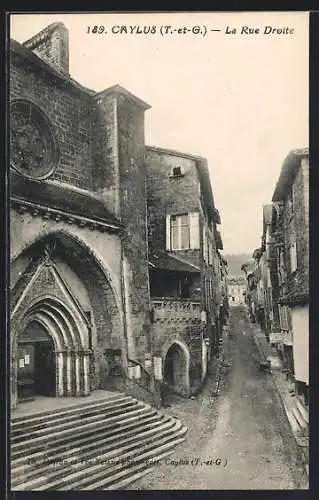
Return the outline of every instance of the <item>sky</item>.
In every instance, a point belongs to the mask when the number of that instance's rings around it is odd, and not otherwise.
[[[11,37],[22,43],[52,22],[63,22],[69,31],[70,75],[83,85],[99,91],[118,83],[152,106],[145,114],[145,139],[147,144],[207,157],[215,203],[221,214],[221,231],[225,254],[250,253],[260,245],[262,228],[262,205],[270,203],[283,161],[291,149],[308,147],[309,34],[308,29],[309,18],[307,12],[175,13],[110,13],[86,14],[23,14],[11,16]],[[153,34],[130,33],[130,27],[156,26]],[[272,28],[294,30],[287,34],[264,34],[265,26]],[[88,32],[95,25],[104,26],[104,34]],[[167,34],[161,35],[161,26],[171,26]],[[201,34],[192,32],[192,26],[200,26]],[[185,27],[191,30],[185,33],[174,31]],[[250,29],[250,33],[241,33],[243,25]],[[125,26],[128,32],[118,33],[120,26]]]

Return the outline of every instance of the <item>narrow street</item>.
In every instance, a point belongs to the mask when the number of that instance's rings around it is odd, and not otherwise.
[[[260,370],[258,353],[252,337],[251,327],[242,305],[232,308],[229,324],[229,333],[225,340],[225,366],[223,370],[218,395],[214,395],[215,387],[215,377],[213,373],[207,380],[204,390],[194,399],[173,401],[164,411],[181,419],[188,427],[186,441],[175,450],[174,454],[155,465],[152,472],[131,485],[130,489],[146,490],[151,489],[207,489],[211,490],[228,489],[293,489],[297,487],[294,483],[289,445],[291,432],[278,396],[272,381],[272,375]]]

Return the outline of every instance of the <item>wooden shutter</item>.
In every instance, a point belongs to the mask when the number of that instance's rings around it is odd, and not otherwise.
[[[198,249],[200,248],[199,239],[199,213],[197,212],[192,212],[194,213],[189,213],[189,219],[190,239],[190,248],[193,249]]]
[[[209,233],[208,248],[208,261],[209,265],[212,265],[213,263],[213,246],[211,236]]]
[[[206,263],[207,260],[207,246],[206,229],[204,225],[203,228],[202,232],[203,242],[203,258]]]
[[[294,272],[297,268],[297,257],[296,244],[295,242],[291,244],[290,248],[291,272]]]
[[[166,215],[166,250],[171,250],[171,215]]]

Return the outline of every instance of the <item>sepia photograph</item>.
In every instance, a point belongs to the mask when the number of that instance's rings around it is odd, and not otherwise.
[[[202,12],[158,12],[8,13],[8,182],[10,269],[8,357],[10,393],[9,414],[10,491],[205,490],[309,490],[309,12]]]

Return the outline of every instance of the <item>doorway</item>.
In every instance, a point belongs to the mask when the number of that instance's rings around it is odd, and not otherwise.
[[[165,359],[164,366],[164,381],[168,386],[172,390],[178,394],[185,395],[188,393],[189,387],[189,357],[181,346],[175,342],[170,346],[167,352]]]
[[[17,376],[18,398],[20,402],[26,401],[34,399],[36,395],[56,397],[56,359],[55,346],[52,338],[44,327],[38,322],[32,321],[22,333],[19,337],[18,346],[18,367]]]
[[[55,353],[53,341],[40,342],[36,342],[34,346],[34,386],[35,394],[54,397],[56,394],[56,372]]]

